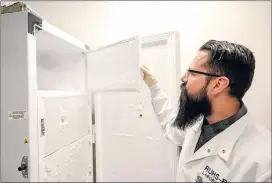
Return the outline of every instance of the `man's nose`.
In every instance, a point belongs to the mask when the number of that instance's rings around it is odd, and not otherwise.
[[[187,83],[187,74],[184,74],[180,79],[181,81],[185,83],[186,81]]]

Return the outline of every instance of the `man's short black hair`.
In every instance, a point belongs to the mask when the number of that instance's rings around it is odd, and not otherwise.
[[[230,86],[229,84],[230,89],[229,94],[234,97],[238,99],[242,99],[246,92],[250,87],[253,79],[255,67],[255,58],[253,52],[246,47],[245,46],[225,41],[209,40],[205,44],[201,46],[199,50],[201,51],[205,50],[210,52],[211,57],[207,65],[208,70],[210,72],[226,76],[230,82]]]

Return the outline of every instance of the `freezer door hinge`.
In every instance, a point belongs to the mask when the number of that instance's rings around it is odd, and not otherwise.
[[[91,142],[94,143],[95,143],[95,135],[93,133],[91,136]]]

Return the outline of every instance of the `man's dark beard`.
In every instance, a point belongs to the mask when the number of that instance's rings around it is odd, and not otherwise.
[[[174,123],[174,125],[183,130],[186,128],[184,127],[192,126],[201,115],[205,116],[205,117],[210,115],[211,113],[211,103],[208,98],[206,94],[206,89],[207,85],[202,89],[199,95],[200,96],[192,96],[187,93],[187,90],[184,83],[181,85],[181,89],[180,102],[179,109],[177,117]]]

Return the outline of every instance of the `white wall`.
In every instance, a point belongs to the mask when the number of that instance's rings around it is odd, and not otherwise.
[[[271,2],[266,1],[262,2],[233,2],[186,2],[184,1],[168,2],[87,2],[52,2],[27,2],[31,7],[47,19],[51,23],[78,38],[84,41],[91,46],[96,46],[105,44],[139,34],[146,35],[172,30],[180,31],[181,49],[181,70],[183,73],[188,66],[197,50],[203,43],[210,39],[214,39],[225,40],[242,44],[249,47],[255,53],[256,59],[256,69],[254,83],[244,99],[247,106],[257,119],[256,123],[262,123],[271,129]]]

